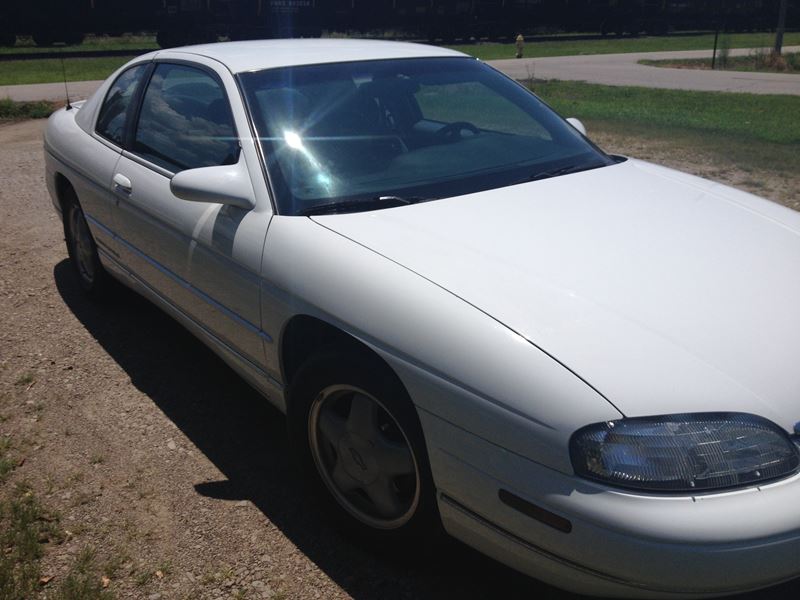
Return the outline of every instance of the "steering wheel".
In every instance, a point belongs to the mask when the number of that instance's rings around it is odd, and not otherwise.
[[[462,138],[461,131],[469,131],[474,135],[480,134],[480,129],[471,123],[464,121],[457,121],[446,125],[436,131],[435,136],[441,140],[447,142],[453,142]]]

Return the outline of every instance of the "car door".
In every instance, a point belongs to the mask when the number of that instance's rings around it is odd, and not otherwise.
[[[188,201],[175,197],[170,188],[171,177],[183,170],[232,164],[242,160],[253,164],[254,157],[243,155],[237,128],[244,125],[234,121],[229,95],[219,73],[206,65],[182,62],[156,62],[146,88],[141,96],[139,108],[114,174],[113,187],[117,200],[114,218],[123,260],[138,279],[251,364],[264,369],[264,341],[272,339],[261,330],[259,302],[259,262],[272,210],[262,198],[254,211],[216,203]]]
[[[99,115],[92,129],[91,119],[87,121],[86,130],[94,139],[88,143],[74,143],[68,165],[82,176],[71,179],[81,206],[101,253],[113,256],[117,255],[112,214],[114,199],[109,187],[124,144],[124,134],[134,106],[137,92],[149,69],[149,62],[132,66],[120,73],[107,90],[99,110]]]

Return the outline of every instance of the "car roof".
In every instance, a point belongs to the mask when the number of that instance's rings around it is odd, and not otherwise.
[[[364,60],[434,57],[465,57],[463,53],[450,49],[415,43],[350,39],[288,39],[284,40],[266,40],[216,43],[183,47],[161,51],[154,54],[159,58],[187,58],[187,54],[204,56],[221,62],[233,73],[291,66]]]

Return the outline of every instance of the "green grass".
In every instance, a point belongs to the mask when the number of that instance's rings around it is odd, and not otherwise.
[[[36,47],[30,38],[18,38],[16,46],[10,47],[0,47],[0,54],[57,52],[62,50],[71,52],[109,50],[125,50],[158,49],[154,36],[124,36],[120,37],[88,36],[82,45],[74,46]]]
[[[10,451],[11,443],[10,438],[4,437],[0,437],[0,483],[5,482],[9,475],[15,468],[15,462],[8,454],[9,449]]]
[[[632,140],[644,140],[657,146],[668,145],[675,153],[690,152],[716,157],[717,162],[746,170],[754,169],[794,176],[797,171],[800,136],[800,121],[794,117],[800,110],[800,97],[661,90],[633,87],[602,86],[577,82],[548,81],[534,83],[533,90],[563,116],[573,116],[582,120],[587,127],[589,136],[599,133],[625,137]]]
[[[8,99],[0,99],[0,122],[36,118],[46,118],[52,113],[56,105],[48,101],[20,102],[15,102]],[[23,376],[17,380],[16,385],[20,386],[32,383],[33,379],[26,381],[27,377]]]
[[[534,91],[563,115],[581,118],[640,125],[644,124],[673,130],[686,129],[704,133],[723,135],[742,141],[754,141],[793,146],[795,153],[800,142],[800,119],[795,118],[800,112],[800,97],[788,95],[760,95],[739,93],[699,92],[587,84],[579,82],[549,81],[534,84]]]
[[[713,34],[704,34],[693,36],[669,37],[610,38],[598,40],[526,42],[525,57],[535,57],[676,50],[711,49],[713,45]],[[43,59],[34,61],[16,61],[0,62],[0,85],[7,85],[60,82],[63,78],[61,63],[59,59]],[[78,58],[66,58],[65,65],[68,81],[97,80],[104,79],[133,56],[128,57]],[[124,50],[153,49],[157,47],[153,37],[129,37],[118,38],[90,38],[80,46],[65,47],[66,50]],[[484,44],[456,45],[451,47],[485,60],[513,58],[515,51],[514,44],[486,43]],[[728,34],[729,48],[770,47],[773,42],[773,35],[768,33]],[[40,48],[19,45],[13,48],[0,48],[0,53],[53,51],[55,48]],[[785,45],[800,45],[800,32],[790,32],[785,35]]]
[[[113,596],[110,591],[103,589],[95,559],[95,553],[90,549],[86,548],[81,551],[67,576],[59,586],[54,595],[47,596],[55,600],[111,600]]]
[[[0,62],[0,85],[12,85],[59,82],[63,81],[64,76],[60,59],[40,59],[38,60],[21,60]],[[132,57],[76,58],[70,58],[64,59],[64,68],[68,81],[102,80],[106,78],[116,69],[129,61]]]
[[[48,541],[63,542],[63,535],[59,527],[57,518],[45,511],[31,491],[23,486],[19,486],[13,492],[10,499],[0,502],[0,567],[0,598],[11,600],[24,600],[33,597],[39,586],[40,569],[39,560],[43,554],[43,543]]]
[[[670,36],[623,38],[612,38],[576,41],[572,40],[539,42],[529,41],[525,44],[524,57],[540,57],[621,53],[713,49],[714,34],[703,34],[694,36]],[[484,60],[515,58],[515,47],[513,43],[482,43],[480,44],[454,45],[450,47]],[[774,35],[767,33],[742,33],[726,35],[730,48],[744,48],[771,47],[774,41]],[[785,46],[800,45],[800,32],[790,32],[785,35],[784,42]]]
[[[28,487],[20,484],[4,499],[0,499],[0,597],[4,600],[28,600],[38,596],[42,585],[40,561],[44,554],[46,543],[63,543],[65,535],[60,525],[58,516],[47,511]],[[113,597],[109,591],[103,589],[99,569],[96,565],[94,551],[85,548],[79,554],[66,576],[51,582],[48,576],[47,598],[55,600],[109,600]]]

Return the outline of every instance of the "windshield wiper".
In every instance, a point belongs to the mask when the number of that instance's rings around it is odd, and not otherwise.
[[[593,164],[588,166],[584,164],[579,164],[575,165],[569,165],[549,170],[538,172],[535,173],[519,180],[515,183],[522,183],[555,177],[559,176],[593,169],[605,166],[604,164]]]
[[[434,198],[412,197],[406,197],[391,195],[385,195],[368,199],[341,201],[318,205],[299,211],[299,215],[306,216],[352,212],[357,212],[367,210],[390,208],[398,206],[413,204],[433,199]]]

